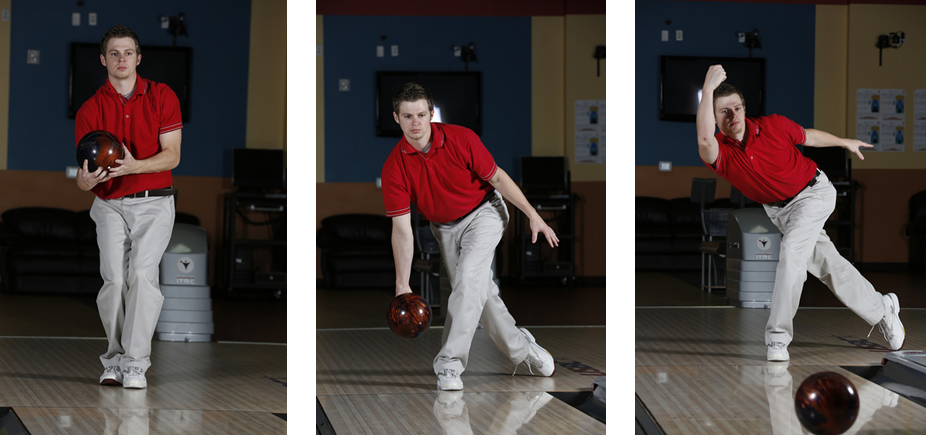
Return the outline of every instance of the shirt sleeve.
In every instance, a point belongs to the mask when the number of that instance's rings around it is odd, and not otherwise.
[[[472,130],[468,130],[468,144],[471,160],[470,165],[474,172],[483,180],[487,181],[493,177],[496,173],[498,168],[491,153],[487,149],[478,136]]]
[[[805,144],[806,140],[806,133],[803,127],[786,117],[777,114],[777,122],[781,129],[787,134],[793,145]]]
[[[179,100],[174,91],[164,84],[159,84],[160,98],[159,129],[158,134],[163,134],[183,128]]]
[[[409,214],[411,210],[411,198],[406,180],[400,170],[400,165],[396,158],[395,153],[392,153],[387,159],[382,172],[382,190],[386,216],[391,218]]]
[[[99,117],[94,114],[89,112],[92,110],[88,108],[87,104],[78,110],[75,121],[75,148],[78,144],[83,136],[92,131],[97,130],[94,126],[94,121]]]

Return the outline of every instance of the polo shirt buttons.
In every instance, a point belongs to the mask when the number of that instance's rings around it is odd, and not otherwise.
[[[126,118],[129,118],[129,115],[125,115]]]

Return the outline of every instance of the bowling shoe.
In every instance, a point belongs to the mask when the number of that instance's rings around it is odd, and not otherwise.
[[[900,350],[904,344],[905,336],[905,331],[902,323],[899,318],[899,314],[900,308],[897,296],[893,292],[883,296],[885,310],[885,314],[881,321],[877,324],[889,344],[890,349],[895,350]],[[874,326],[871,327],[873,332]]]
[[[446,369],[438,373],[438,389],[444,391],[454,391],[463,389],[463,384],[459,374],[454,369]]]
[[[137,367],[127,367],[123,373],[123,384],[124,388],[131,388],[142,389],[147,388],[146,378],[141,368]]]
[[[552,376],[555,372],[556,367],[552,355],[546,350],[537,344],[535,339],[526,328],[519,328],[523,335],[528,339],[530,348],[527,356],[522,362],[527,363],[531,374],[535,374],[532,369],[537,368],[541,376]],[[518,366],[515,366],[516,373]]]
[[[116,366],[105,367],[104,373],[100,376],[100,385],[122,385],[123,381],[123,375],[120,367]]]
[[[789,354],[787,350],[787,346],[783,343],[779,342],[773,342],[768,345],[767,361],[776,361],[780,362],[789,360]]]

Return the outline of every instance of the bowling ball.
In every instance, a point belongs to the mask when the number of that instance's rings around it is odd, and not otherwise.
[[[795,398],[795,408],[798,419],[807,430],[818,435],[842,434],[852,426],[856,419],[860,406],[858,393],[855,387],[846,377],[834,372],[821,372],[812,375],[802,382],[797,391]]]
[[[432,316],[432,312],[429,303],[422,297],[413,293],[403,293],[393,299],[389,305],[387,312],[387,321],[391,330],[396,334],[403,338],[412,339],[420,336],[429,328]]]
[[[115,160],[124,158],[124,150],[122,145],[116,137],[107,131],[99,130],[87,133],[82,137],[77,146],[76,155],[79,167],[83,167],[84,160],[87,160],[89,172],[94,172],[98,167],[102,167],[107,170],[113,167],[119,167]]]

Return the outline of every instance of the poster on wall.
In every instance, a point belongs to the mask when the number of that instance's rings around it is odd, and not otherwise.
[[[914,92],[914,120],[921,120],[926,121],[926,89],[915,89]]]
[[[882,120],[901,120],[905,119],[905,90],[901,89],[882,89],[880,92],[880,111]]]
[[[881,151],[886,151],[903,152],[905,148],[904,145],[904,121],[890,120],[886,121],[882,121],[880,125],[881,135],[880,139],[882,147]]]
[[[605,100],[577,100],[575,104],[575,162],[582,164],[605,164]]]
[[[880,110],[880,92],[876,89],[858,89],[857,94],[857,120],[868,119],[881,119]]]
[[[873,148],[867,148],[866,151],[874,152],[875,151],[883,151],[880,141],[880,121],[860,119],[857,123],[856,139],[873,145]]]
[[[914,151],[926,151],[926,120],[915,120],[914,123],[913,133],[914,135],[912,142],[913,142]]]

